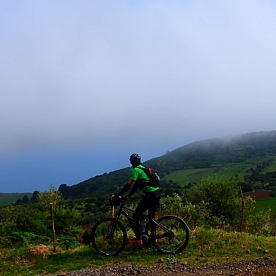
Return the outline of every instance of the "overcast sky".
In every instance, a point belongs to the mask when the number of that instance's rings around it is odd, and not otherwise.
[[[263,130],[275,130],[276,107],[276,2],[271,0],[177,1],[90,1],[65,0],[61,1],[17,0],[0,2],[0,192],[21,192],[46,191],[51,184],[58,188],[60,184],[73,185],[94,176],[129,166],[128,155],[137,151],[145,161],[195,141]]]

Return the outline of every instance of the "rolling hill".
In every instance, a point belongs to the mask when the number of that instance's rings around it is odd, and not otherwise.
[[[16,202],[19,199],[23,200],[24,196],[28,196],[26,197],[30,198],[32,194],[30,193],[0,193],[0,207],[9,205]]]
[[[250,191],[254,189],[267,189],[273,193],[276,189],[276,131],[259,132],[248,133],[236,136],[204,140],[195,142],[176,149],[162,156],[144,162],[144,165],[155,169],[161,176],[161,185],[166,193],[179,192],[190,187],[190,185],[198,183],[200,179],[205,178],[212,174],[217,174],[218,176],[235,177],[244,191]],[[130,168],[123,168],[123,169],[93,177],[78,184],[71,186],[64,184],[60,185],[59,189],[65,198],[96,197],[107,194],[112,194],[121,188],[128,178],[130,172]]]

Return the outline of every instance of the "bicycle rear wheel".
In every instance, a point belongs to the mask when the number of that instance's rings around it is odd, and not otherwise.
[[[158,224],[153,225],[153,234],[154,236],[152,241],[154,246],[162,253],[170,254],[174,254],[179,253],[184,250],[188,243],[189,239],[189,230],[185,222],[180,218],[176,216],[170,215],[161,217],[157,221]]]
[[[123,225],[118,221],[116,221],[112,218],[106,218],[97,222],[92,229],[92,244],[97,252],[106,256],[114,256],[119,254],[124,248],[127,242],[127,234],[125,229]]]

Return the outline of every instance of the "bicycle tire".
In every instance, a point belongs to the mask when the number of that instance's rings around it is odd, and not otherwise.
[[[104,218],[96,223],[93,227],[91,234],[92,240],[92,244],[95,250],[99,253],[106,256],[114,256],[119,254],[124,248],[127,242],[127,234],[125,229],[123,225],[118,221],[115,222],[114,218]],[[110,233],[112,226],[116,223],[114,232],[112,236],[108,237]]]
[[[190,235],[189,234],[189,230],[184,220],[176,216],[172,215],[167,215],[158,219],[156,224],[153,227],[153,235],[152,242],[153,244],[159,252],[167,254],[174,254],[182,252],[188,244]]]

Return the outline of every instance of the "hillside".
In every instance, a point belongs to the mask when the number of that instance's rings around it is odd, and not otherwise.
[[[144,162],[144,165],[154,168],[160,175],[162,180],[161,185],[165,193],[180,192],[184,189],[189,188],[192,183],[197,183],[203,178],[211,174],[223,175],[229,177],[236,177],[240,183],[244,191],[250,191],[254,189],[267,189],[273,192],[276,188],[276,131],[267,131],[265,132],[255,132],[231,137],[210,139],[202,141],[197,141],[169,152],[162,156]],[[66,198],[91,197],[97,197],[106,194],[112,194],[122,186],[128,178],[131,168],[123,168],[123,169],[93,177],[78,184],[71,186],[64,184],[60,185],[59,189]]]
[[[30,193],[0,193],[0,207],[9,205],[16,202],[19,199],[23,201],[25,195],[26,196],[29,198],[30,198],[32,194]]]
[[[231,270],[235,262],[261,259],[262,265],[264,258],[271,263],[270,257],[275,255],[275,215],[276,197],[267,197],[276,191],[276,153],[275,145],[276,131],[245,134],[225,139],[211,139],[192,143],[169,152],[160,157],[149,160],[144,164],[158,170],[162,178],[162,197],[161,208],[157,214],[157,217],[168,214],[174,214],[185,220],[190,230],[190,240],[187,249],[180,254],[163,258],[160,264],[160,253],[153,251],[154,247],[145,245],[138,249],[128,245],[120,255],[117,263],[129,264],[140,262],[143,255],[148,266],[181,264],[202,265],[217,263],[231,263]],[[45,202],[37,203],[37,196],[34,192],[30,200],[4,208],[0,208],[1,234],[0,244],[3,251],[0,270],[6,275],[26,275],[76,270],[91,266],[91,260],[97,262],[93,265],[110,266],[110,259],[96,253],[91,244],[91,227],[99,220],[112,214],[107,195],[122,187],[129,175],[130,167],[94,177],[73,186],[62,184],[59,188],[66,200],[60,200],[54,207],[54,225],[50,220],[49,205],[53,198],[48,194]],[[258,189],[258,192],[244,193],[258,200],[255,205],[249,198],[244,216],[241,216],[241,202],[236,189],[236,183],[231,180],[212,178],[214,183],[207,181],[210,185],[204,196],[199,193],[189,194],[191,185],[199,183],[202,178],[214,173],[236,178],[244,191]],[[55,231],[58,251],[44,258],[32,257],[30,249],[34,245],[46,244],[53,248],[53,224]],[[139,195],[135,194],[127,204],[131,207],[136,205]],[[128,230],[127,220],[122,219],[122,223],[126,226],[128,238],[135,234]],[[101,230],[108,229],[104,226],[100,228],[100,239],[107,236]],[[175,237],[179,235],[177,224],[173,223],[176,227]],[[179,195],[172,195],[175,191]],[[74,260],[82,260],[81,266],[79,261]],[[120,240],[123,235],[119,234]]]

